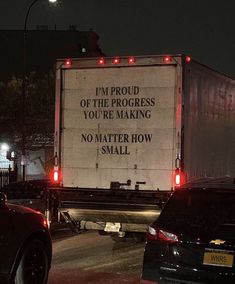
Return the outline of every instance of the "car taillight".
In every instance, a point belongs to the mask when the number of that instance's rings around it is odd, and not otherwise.
[[[43,222],[43,226],[47,228],[49,228],[48,220],[46,219],[44,219]]]
[[[158,234],[159,240],[169,242],[178,242],[179,240],[177,235],[173,233],[160,229],[159,228]]]
[[[157,229],[151,226],[149,226],[147,232],[147,241],[149,241],[158,240],[157,235]]]
[[[42,216],[42,220],[40,221],[42,221],[42,225],[47,228],[49,228],[49,223],[46,217],[46,216],[43,215],[42,212],[41,212],[37,210],[34,211],[37,213],[37,214]]]
[[[164,242],[171,243],[179,242],[179,237],[175,234],[171,232],[167,231],[157,227],[158,228],[155,228],[151,226],[148,227],[147,236],[147,241],[160,241]]]

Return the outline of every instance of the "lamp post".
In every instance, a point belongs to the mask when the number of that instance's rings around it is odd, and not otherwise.
[[[39,0],[35,0],[33,1],[32,1],[27,10],[24,22],[23,41],[23,69],[22,90],[22,121],[21,119],[22,126],[21,124],[22,132],[22,155],[21,159],[22,171],[22,178],[24,182],[26,178],[26,129],[25,125],[26,119],[26,100],[27,80],[27,24],[31,9]],[[54,4],[58,1],[56,0],[48,0],[50,3]]]

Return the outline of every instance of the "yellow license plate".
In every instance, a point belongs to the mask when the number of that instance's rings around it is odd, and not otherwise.
[[[204,253],[203,264],[208,265],[216,266],[231,267],[233,266],[233,261],[234,255],[233,257],[233,252],[229,252],[221,250],[206,250]]]

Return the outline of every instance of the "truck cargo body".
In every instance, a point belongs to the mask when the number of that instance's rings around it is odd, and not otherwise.
[[[55,171],[59,171],[62,197],[60,197],[62,206],[71,212],[75,212],[74,217],[80,221],[90,215],[80,203],[81,190],[89,196],[89,191],[93,190],[98,201],[97,208],[93,207],[87,210],[94,213],[92,221],[97,222],[102,219],[104,223],[110,221],[119,222],[122,214],[117,215],[115,220],[108,216],[104,221],[97,212],[106,206],[103,204],[111,204],[109,210],[127,212],[127,206],[131,204],[126,196],[129,191],[135,191],[136,212],[141,212],[139,206],[144,199],[142,194],[152,191],[162,193],[162,199],[181,182],[191,181],[199,178],[232,176],[235,172],[235,157],[233,148],[235,144],[235,82],[229,78],[181,55],[175,56],[150,56],[131,58],[108,58],[74,59],[67,65],[63,59],[57,61],[56,94],[55,132]],[[124,190],[125,193],[116,205],[112,204],[114,190]],[[99,199],[99,190],[107,194]],[[85,204],[89,207],[89,198],[86,198]],[[156,207],[157,215],[161,207]],[[157,204],[153,197],[152,205]],[[78,199],[76,204],[75,194]],[[138,202],[138,191],[140,197]],[[102,216],[106,216],[104,211]],[[70,209],[74,207],[75,211]]]

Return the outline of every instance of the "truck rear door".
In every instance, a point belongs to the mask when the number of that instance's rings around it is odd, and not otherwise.
[[[140,58],[130,65],[126,64],[115,64],[111,59],[106,63],[100,65],[96,58],[86,64],[86,60],[76,64],[81,67],[61,68],[60,97],[61,126],[60,141],[60,161],[62,173],[62,184],[68,187],[109,188],[111,182],[125,183],[128,179],[130,188],[134,188],[137,184],[141,184],[141,189],[151,189],[170,190],[173,186],[173,175],[177,150],[177,123],[176,118],[177,114],[180,122],[180,111],[177,90],[179,71],[176,64],[155,64]]]

